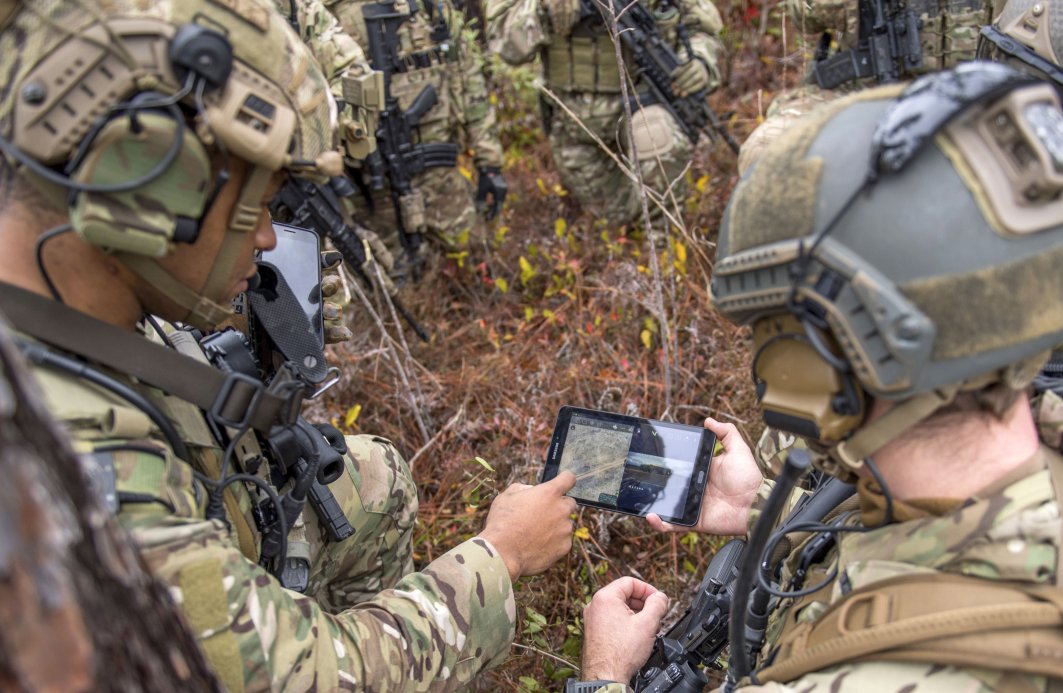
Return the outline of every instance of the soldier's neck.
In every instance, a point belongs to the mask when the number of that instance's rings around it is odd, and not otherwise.
[[[892,494],[899,499],[953,498],[964,499],[1006,477],[1035,454],[1040,443],[1027,398],[1022,396],[1000,421],[986,414],[976,414],[950,419],[950,425],[923,427],[917,432],[894,441],[873,456],[873,460],[881,471]]]
[[[43,244],[42,255],[45,271],[65,304],[100,320],[131,331],[141,317],[142,309],[129,281],[128,273],[114,259],[84,241],[71,231],[50,238]],[[51,229],[66,223],[66,219],[52,211],[29,208],[9,199],[0,211],[0,280],[48,298],[54,298],[39,268],[36,257],[36,242],[41,235]]]

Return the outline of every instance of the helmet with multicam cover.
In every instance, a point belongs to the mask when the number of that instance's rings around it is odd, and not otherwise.
[[[1028,75],[997,63],[972,63],[915,81],[908,87],[882,87],[829,104],[793,127],[770,148],[737,187],[724,217],[712,289],[716,309],[735,321],[753,325],[754,375],[767,424],[830,444],[833,462],[855,470],[863,459],[953,399],[957,392],[999,383],[1018,388],[1030,382],[1052,347],[1063,337],[1063,159],[1063,119],[1056,90]],[[868,395],[897,402],[883,417],[866,423]]]
[[[6,20],[0,35],[0,147],[12,166],[54,200],[69,199],[71,225],[85,240],[114,254],[133,271],[188,311],[185,321],[206,328],[228,317],[227,286],[237,249],[257,222],[268,181],[275,172],[284,168],[304,174],[336,175],[342,159],[333,148],[336,109],[323,76],[298,37],[266,0],[164,0],[148,3],[131,0],[110,0],[105,7],[96,0],[5,1]],[[229,230],[204,286],[193,289],[180,283],[156,262],[177,242],[194,243],[202,220],[227,176],[231,157],[250,164],[228,222]],[[212,156],[223,164],[212,171]]]

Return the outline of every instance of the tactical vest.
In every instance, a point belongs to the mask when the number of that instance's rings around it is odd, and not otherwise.
[[[865,661],[914,662],[1011,671],[1063,679],[1063,547],[1057,554],[1055,585],[1004,582],[936,572],[908,574],[871,583],[830,604],[815,621],[798,622],[796,618],[803,608],[829,596],[832,584],[791,604],[767,665],[755,674],[760,682],[788,682],[838,664]],[[1063,497],[1063,457],[1045,448],[1057,505]]]
[[[411,17],[400,26],[397,32],[400,45],[399,54],[404,63],[404,70],[392,75],[390,86],[392,95],[397,98],[402,109],[407,110],[426,85],[432,84],[437,92],[438,102],[420,120],[417,127],[423,141],[447,141],[451,140],[447,126],[451,122],[455,106],[452,102],[461,92],[461,78],[457,43],[452,35],[440,41],[433,39],[433,30],[440,34],[439,25],[450,26],[449,5],[431,0],[423,0]],[[365,23],[361,11],[366,2],[342,2],[334,3],[332,8],[348,33],[357,37],[362,48],[368,52]]]
[[[953,67],[962,62],[975,59],[979,33],[982,26],[991,23],[993,16],[992,5],[986,0],[908,0],[907,6],[914,10],[920,21],[919,31],[923,64],[918,73],[935,72]],[[837,26],[838,19],[830,15],[837,7],[830,3],[821,8],[817,6],[819,2],[801,3],[804,10],[810,14],[805,20],[814,25],[823,24],[830,30],[842,30],[842,36],[838,38],[839,48],[844,49],[856,47],[859,33],[859,21],[858,0],[852,0],[844,5],[844,25]],[[814,45],[820,36],[814,35],[808,37]],[[798,18],[799,27],[802,20]]]

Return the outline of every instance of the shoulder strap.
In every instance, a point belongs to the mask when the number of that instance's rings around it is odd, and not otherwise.
[[[758,680],[788,682],[808,673],[841,663],[862,660],[925,662],[983,668],[988,661],[993,668],[1063,678],[1063,589],[1054,586],[1012,585],[974,578],[929,572],[886,580],[853,592],[831,606],[817,622],[801,624],[784,634],[772,664],[757,673]]]
[[[37,339],[137,379],[196,405],[208,412],[221,424],[235,428],[248,424],[258,431],[268,432],[273,425],[289,425],[296,420],[302,400],[303,388],[292,388],[283,396],[267,389],[262,382],[238,373],[224,373],[135,334],[120,329],[56,302],[0,281],[0,309],[16,329]]]

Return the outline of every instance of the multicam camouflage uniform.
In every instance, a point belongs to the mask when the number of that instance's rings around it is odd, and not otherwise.
[[[549,96],[543,96],[548,117],[546,125],[556,166],[564,184],[589,211],[613,224],[625,224],[637,219],[641,208],[637,187],[617,165],[610,154],[626,159],[631,148],[621,124],[624,110],[620,94],[620,76],[613,44],[596,14],[579,21],[568,35],[557,32],[542,0],[489,0],[487,9],[490,48],[512,65],[528,62],[539,56],[543,64],[545,85],[561,104],[553,104]],[[661,106],[651,106],[634,116],[635,148],[646,185],[663,194],[670,189],[680,198],[685,187],[680,175],[689,162],[693,147],[673,118]],[[681,0],[677,4],[649,2],[665,37],[681,58],[701,59],[709,71],[709,91],[718,85],[717,57],[722,20],[711,0]],[[683,21],[690,33],[692,57],[678,45],[676,28]],[[631,64],[630,55],[625,57],[629,69]],[[604,152],[599,141],[610,149]]]
[[[294,4],[288,0],[273,0],[280,12],[291,24],[293,7],[296,13],[295,21],[304,42],[310,49],[329,81],[332,95],[344,103],[344,108],[340,112],[339,132],[348,157],[357,160],[363,159],[371,152],[374,131],[377,123],[378,108],[376,104],[353,104],[344,99],[344,81],[368,79],[372,70],[362,48],[343,28],[335,16],[330,13],[321,0],[297,0]]]
[[[177,458],[147,416],[124,401],[79,379],[44,369],[34,370],[51,412],[67,427],[80,451],[108,455],[114,462],[118,493],[125,498],[117,518],[130,531],[151,571],[167,583],[228,690],[452,690],[504,657],[514,633],[515,607],[506,566],[490,545],[479,539],[470,540],[437,558],[421,572],[414,572],[410,545],[418,498],[407,464],[389,441],[368,435],[347,437],[346,474],[329,486],[356,533],[341,543],[330,543],[314,512],[308,509],[294,531],[290,555],[309,559],[311,580],[304,595],[284,589],[257,561],[261,537],[251,513],[252,495],[244,484],[231,485],[224,499],[229,525],[204,519],[206,493],[189,464]],[[173,421],[193,456],[196,470],[216,478],[223,454],[197,407],[144,386],[133,385]],[[248,444],[240,459],[251,460],[258,447]],[[266,464],[256,472],[265,479]]]
[[[771,614],[763,661],[775,648],[783,627],[816,622],[829,606],[854,591],[903,576],[954,575],[1024,586],[1053,585],[1063,533],[1060,509],[1049,468],[1063,469],[1063,457],[1044,447],[1011,475],[968,500],[942,499],[904,503],[894,500],[895,523],[868,532],[841,534],[837,548],[808,575],[805,586],[817,585],[837,565],[838,577],[810,598],[782,601]],[[838,665],[783,683],[740,686],[738,690],[780,693],[862,693],[866,691],[919,691],[979,693],[1049,690],[1044,676],[999,671],[989,659],[982,668],[898,661],[876,661],[873,654],[868,660]],[[866,527],[882,523],[885,498],[870,485],[860,483],[861,521]],[[632,689],[620,683],[601,687],[597,693],[626,693]],[[800,545],[784,565],[783,584],[789,579]],[[766,480],[760,497],[768,496],[772,482]]]
[[[1004,4],[998,0],[909,0],[908,4],[919,16],[923,67],[917,73],[901,76],[904,80],[919,74],[946,69],[975,58],[980,28],[992,21]],[[765,121],[754,130],[742,145],[739,161],[739,172],[744,173],[769,143],[773,141],[796,120],[817,106],[856,90],[876,84],[873,78],[848,83],[832,90],[824,89],[813,83],[810,73],[805,84],[779,93],[768,108]],[[844,51],[856,46],[858,35],[858,0],[787,0],[786,5],[792,20],[804,37],[806,59],[811,63],[813,53],[824,31],[832,35],[832,50]]]
[[[407,71],[391,76],[391,91],[403,109],[408,108],[426,85],[434,85],[439,101],[421,119],[414,131],[414,141],[424,143],[456,142],[462,151],[471,150],[473,163],[476,169],[500,169],[502,165],[502,148],[498,139],[495,110],[490,101],[484,72],[485,62],[473,29],[467,23],[464,15],[447,0],[417,2],[418,10],[399,28],[400,56],[411,66]],[[424,229],[448,247],[455,247],[467,232],[473,240],[482,240],[483,226],[477,221],[473,187],[459,168],[435,167],[415,175],[411,181],[414,188],[424,196]],[[372,191],[372,208],[360,197],[356,204],[356,218],[384,238],[395,255],[401,247],[390,189],[386,182],[383,190]],[[364,50],[369,48],[361,7],[367,3],[359,0],[325,0],[326,5]],[[448,28],[450,39],[438,47],[430,37],[433,23],[441,17]]]

